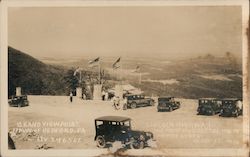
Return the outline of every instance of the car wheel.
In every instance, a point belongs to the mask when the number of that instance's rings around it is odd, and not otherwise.
[[[240,111],[239,115],[243,115],[243,110],[240,110]]]
[[[235,116],[236,117],[238,117],[239,116],[238,111],[236,111]]]
[[[221,109],[219,113],[219,116],[223,116],[223,110]]]
[[[132,140],[130,146],[131,149],[143,149],[144,147],[144,143],[145,142],[141,141]]]
[[[149,104],[150,106],[154,106],[154,101],[151,100]]]
[[[123,106],[123,110],[127,110],[127,104],[124,104]]]
[[[105,140],[103,136],[97,136],[96,140],[97,146],[97,147],[102,148],[103,148],[107,145],[106,144]]]
[[[172,106],[171,108],[170,106],[169,111],[172,112],[173,110]]]
[[[211,115],[215,115],[215,111],[213,111],[212,110]]]
[[[137,106],[138,105],[134,102],[129,106],[133,109],[135,109]]]

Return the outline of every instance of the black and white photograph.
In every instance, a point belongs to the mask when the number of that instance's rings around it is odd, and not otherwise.
[[[30,151],[35,155],[37,151],[57,153],[63,150],[78,151],[91,150],[90,156],[185,156],[185,152],[195,152],[197,156],[249,156],[248,139],[249,109],[247,85],[248,74],[247,69],[248,55],[246,29],[248,21],[245,17],[248,1],[234,5],[225,3],[195,5],[179,5],[155,5],[141,2],[135,5],[128,3],[101,3],[102,5],[65,3],[47,3],[40,6],[35,3],[14,4],[15,0],[2,4],[2,21],[8,22],[0,29],[8,31],[1,34],[2,39],[7,39],[1,45],[1,106],[3,114],[1,124],[5,126],[4,133],[8,142],[7,150],[19,157],[18,151]]]

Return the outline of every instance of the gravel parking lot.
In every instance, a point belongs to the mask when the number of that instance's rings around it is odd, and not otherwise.
[[[242,145],[242,116],[237,118],[221,117],[217,115],[213,116],[206,116],[196,115],[197,104],[197,100],[183,99],[177,99],[181,104],[181,108],[170,112],[157,112],[156,106],[144,107],[134,109],[122,110],[114,110],[111,101],[88,100],[84,101],[74,97],[73,103],[69,103],[69,97],[63,96],[27,96],[31,106],[21,108],[9,107],[9,130],[15,142],[17,149],[88,149],[97,148],[94,139],[95,134],[94,119],[98,117],[111,115],[132,117],[132,128],[136,130],[151,131],[154,135],[158,148],[240,148]]]

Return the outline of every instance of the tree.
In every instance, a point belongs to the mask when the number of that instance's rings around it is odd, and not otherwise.
[[[233,68],[237,68],[237,63],[238,65],[236,57],[230,52],[228,50],[225,55],[226,58],[229,63],[232,67]]]
[[[205,59],[213,60],[215,57],[209,53],[205,56]]]

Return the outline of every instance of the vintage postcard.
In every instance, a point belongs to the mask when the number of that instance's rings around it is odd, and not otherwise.
[[[249,9],[249,4],[247,0],[224,0],[142,1],[56,1],[29,0],[31,1],[3,0],[1,4],[1,143],[1,153],[2,157],[63,156],[187,156],[245,157],[249,156],[249,53],[248,43]]]

